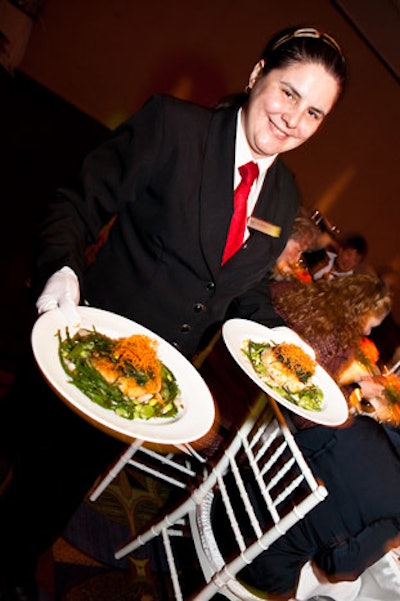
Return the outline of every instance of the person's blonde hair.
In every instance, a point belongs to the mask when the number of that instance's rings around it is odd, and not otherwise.
[[[301,208],[293,221],[291,233],[289,238],[295,240],[300,243],[303,249],[310,250],[315,247],[321,234],[321,231],[306,211],[305,209]]]
[[[274,305],[277,311],[283,315],[287,324],[295,329],[297,325],[301,323],[301,330],[305,337],[310,339],[314,336],[335,335],[342,349],[351,348],[363,332],[363,328],[367,319],[373,316],[383,320],[390,311],[391,307],[391,298],[383,281],[378,276],[367,274],[358,274],[329,280],[318,280],[308,284],[294,283],[284,294],[275,296]]]

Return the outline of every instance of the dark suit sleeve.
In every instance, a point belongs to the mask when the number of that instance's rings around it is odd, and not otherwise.
[[[278,315],[273,306],[270,290],[269,279],[265,278],[258,286],[250,290],[233,301],[230,307],[229,314],[230,319],[236,317],[255,321],[268,327],[272,327],[286,325],[285,321]]]
[[[146,102],[143,108],[113,131],[104,142],[90,152],[84,159],[79,179],[74,186],[58,189],[47,209],[46,215],[38,228],[32,278],[33,285],[38,293],[48,278],[58,269],[65,265],[69,266],[81,277],[85,267],[85,250],[88,245],[96,242],[101,231],[137,194],[138,186],[144,186],[159,153],[163,120],[162,97],[154,96]]]
[[[326,574],[330,575],[334,574],[336,579],[348,579],[350,576],[356,578],[369,566],[385,554],[390,547],[398,546],[400,542],[400,518],[395,518],[391,519],[382,519],[368,526],[357,535],[348,539],[338,546],[318,553],[314,559],[316,563]]]

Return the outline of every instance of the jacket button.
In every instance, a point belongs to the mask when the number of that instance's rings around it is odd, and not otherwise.
[[[196,303],[193,308],[194,312],[198,313],[202,312],[206,310],[206,306],[202,303]]]
[[[182,333],[187,333],[191,331],[191,326],[188,324],[182,324],[180,329]]]
[[[211,291],[214,290],[215,286],[215,283],[211,281],[206,284],[206,286],[207,290]]]

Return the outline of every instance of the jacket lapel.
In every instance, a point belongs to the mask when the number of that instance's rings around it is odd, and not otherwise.
[[[203,169],[202,186],[200,192],[200,237],[205,260],[214,276],[221,270],[221,260],[228,230],[233,210],[233,179],[236,127],[237,107],[231,109],[216,111],[211,123],[206,145]]]

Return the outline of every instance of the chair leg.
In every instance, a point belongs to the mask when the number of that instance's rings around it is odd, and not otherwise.
[[[178,523],[183,518],[187,515],[189,511],[195,504],[193,497],[189,496],[162,519],[157,523],[153,525],[141,534],[140,534],[117,550],[114,555],[117,560],[122,558],[144,545],[162,533],[165,529],[169,529]]]
[[[177,571],[174,557],[169,536],[166,530],[167,529],[163,529],[162,536],[164,547],[166,553],[167,561],[171,578],[176,601],[183,601],[183,598],[178,575]]]
[[[192,469],[189,461],[182,464],[170,458],[172,454],[163,455],[147,448],[144,445],[142,440],[136,439],[126,450],[115,463],[104,478],[99,482],[92,492],[89,497],[91,501],[96,501],[99,497],[125,466],[128,463],[140,471],[147,473],[154,477],[165,481],[179,488],[187,488],[186,482],[152,467],[143,462],[132,459],[136,453],[138,451],[163,464],[172,468],[171,472],[174,473],[184,475],[190,479],[196,478],[196,471]],[[196,459],[201,464],[205,464],[206,460],[188,444],[182,444],[175,447],[185,456]]]
[[[143,440],[137,440],[132,443],[120,457],[104,478],[100,482],[95,488],[92,492],[89,497],[91,501],[95,502],[98,498],[115,478],[130,459],[142,445]]]

